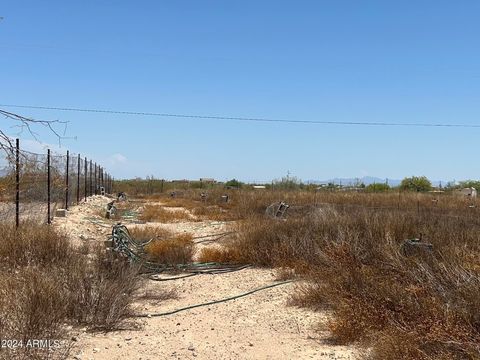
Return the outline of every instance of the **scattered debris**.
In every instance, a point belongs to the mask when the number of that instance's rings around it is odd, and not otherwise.
[[[117,200],[120,201],[127,201],[127,196],[125,192],[119,192],[117,195]]]
[[[414,239],[408,239],[403,242],[401,246],[401,253],[405,256],[411,256],[425,254],[431,254],[433,250],[433,245],[429,243],[423,242],[421,238],[420,239],[416,238],[412,238]]]
[[[472,198],[476,198],[477,196],[477,191],[475,188],[471,187],[469,188],[464,188],[457,190],[456,190],[455,194],[457,195],[464,196]]]
[[[67,213],[67,210],[65,209],[57,209],[55,213],[55,217],[62,217],[62,218],[66,217]]]
[[[107,204],[106,211],[105,219],[109,219],[112,217],[117,213],[117,209],[114,204],[115,202],[115,200]]]
[[[170,197],[174,198],[183,196],[183,192],[177,191],[173,191],[171,192],[170,193]]]
[[[286,217],[286,213],[287,211],[290,207],[290,205],[289,205],[282,201],[283,202],[274,203],[267,207],[266,211],[266,215],[272,218],[277,219],[283,219]]]

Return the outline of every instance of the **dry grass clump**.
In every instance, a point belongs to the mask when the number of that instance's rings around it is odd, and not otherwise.
[[[51,227],[43,226],[39,226],[33,223],[23,223],[17,231],[15,226],[0,224],[0,233],[3,235],[0,243],[0,266],[4,270],[8,270],[14,267],[20,267],[42,265],[42,266],[55,265],[67,263],[75,256],[71,248],[66,245],[66,238],[54,231]]]
[[[2,269],[0,276],[0,338],[5,339],[15,339],[27,341],[33,339],[43,339],[58,340],[66,337],[65,324],[82,325],[94,329],[110,330],[124,325],[124,320],[130,315],[134,291],[139,285],[137,270],[111,253],[107,253],[100,247],[93,256],[76,249],[66,240],[65,236],[55,231],[50,227],[24,223],[18,230],[12,225],[0,225],[0,231],[3,235],[0,245],[0,262]],[[68,349],[67,345],[53,353],[40,349],[26,348],[13,352],[4,348],[7,358],[32,358],[63,357]]]
[[[173,198],[171,197],[165,197],[161,199],[161,203],[166,207],[180,207],[184,208],[188,210],[192,210],[193,209],[199,205],[200,201],[194,201],[194,200],[190,198],[178,197]]]
[[[182,234],[175,237],[175,238],[155,240],[146,246],[145,250],[149,260],[159,263],[174,266],[178,264],[184,264],[192,262],[194,250],[194,244],[192,234]]]
[[[311,241],[314,229],[309,226],[310,220],[301,218],[290,221],[278,221],[262,217],[260,218],[252,218],[247,221],[239,222],[236,226],[238,233],[236,237],[227,243],[223,249],[216,249],[211,251],[205,248],[204,259],[208,260],[208,254],[213,262],[215,257],[221,257],[231,262],[248,263],[263,266],[275,267],[304,268],[306,263],[311,263],[315,260],[317,256],[315,243]]]
[[[140,219],[145,221],[152,222],[157,222],[166,223],[177,222],[183,220],[192,220],[192,216],[183,210],[172,210],[166,209],[162,206],[152,205],[146,205],[142,213],[141,214]]]
[[[134,294],[141,284],[141,280],[138,276],[138,269],[130,265],[114,253],[105,251],[103,247],[97,246],[95,259],[89,263],[79,262],[68,269],[69,273],[64,274],[65,278],[64,286],[67,290],[68,317],[79,324],[85,325],[93,329],[110,330],[123,327],[126,321],[133,313],[131,306],[134,299]]]
[[[235,240],[226,244],[226,251],[203,258],[235,261],[263,266],[289,268],[308,279],[310,285],[299,287],[294,299],[297,304],[317,309],[328,308],[334,314],[329,326],[336,341],[343,344],[357,342],[372,348],[369,358],[374,359],[480,359],[480,271],[478,265],[480,246],[477,223],[471,221],[466,209],[458,209],[455,217],[443,216],[433,211],[417,213],[398,210],[380,211],[357,207],[331,208],[327,207],[308,216],[279,221],[258,217],[239,223],[239,234]],[[399,245],[406,239],[421,235],[434,246],[433,251],[410,257],[403,256]]]
[[[229,263],[238,263],[241,257],[236,251],[234,247],[225,248],[217,247],[204,247],[201,251],[197,259],[201,262],[208,262]]]
[[[236,216],[231,212],[219,206],[214,205],[212,206],[204,206],[193,208],[192,211],[193,215],[202,220],[228,221],[237,220]]]
[[[136,240],[141,242],[148,241],[152,239],[165,239],[173,237],[173,233],[166,229],[158,226],[140,225],[142,226],[129,227],[129,231],[132,238]]]

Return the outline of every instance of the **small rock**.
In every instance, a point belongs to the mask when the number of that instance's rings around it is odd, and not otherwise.
[[[79,340],[77,336],[73,336],[71,339],[72,341],[77,342],[79,341],[77,340]]]
[[[93,353],[96,353],[100,351],[100,349],[98,348],[94,348],[93,351]]]
[[[125,341],[130,341],[133,339],[131,337],[127,337],[126,339],[125,337]]]
[[[188,348],[189,351],[194,351],[195,349],[193,345],[191,343]]]
[[[80,355],[78,354],[74,356],[74,360],[81,360],[82,359]]]

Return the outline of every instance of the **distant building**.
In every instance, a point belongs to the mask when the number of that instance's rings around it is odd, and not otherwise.
[[[200,182],[205,183],[214,183],[217,181],[213,178],[200,178]]]
[[[473,188],[465,188],[457,190],[456,193],[458,195],[465,196],[473,198],[476,198],[477,196],[477,191],[476,189],[472,187]]]
[[[253,189],[266,189],[266,186],[262,185],[255,185],[254,184]]]

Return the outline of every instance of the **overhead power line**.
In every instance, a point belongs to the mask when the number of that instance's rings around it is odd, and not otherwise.
[[[27,105],[0,104],[0,106],[7,107],[30,109],[50,110],[63,111],[96,113],[111,114],[128,115],[158,117],[164,117],[179,118],[217,120],[234,121],[253,122],[276,123],[305,124],[330,125],[344,125],[367,126],[383,126],[406,127],[438,127],[461,128],[480,128],[480,124],[464,124],[442,123],[411,123],[372,122],[350,121],[334,121],[312,120],[279,119],[271,118],[256,118],[244,117],[222,116],[199,115],[191,114],[162,113],[152,112],[141,112],[113,110],[80,108],[60,107],[39,106]]]

